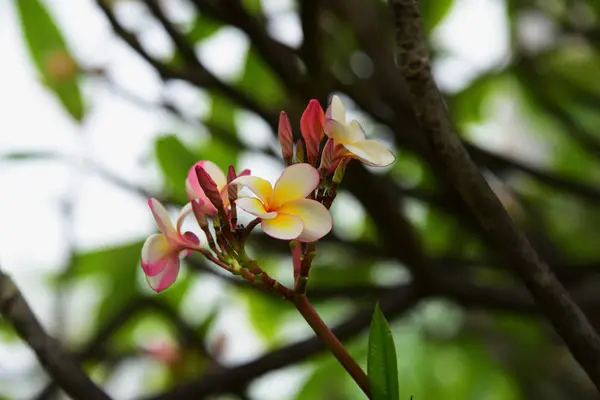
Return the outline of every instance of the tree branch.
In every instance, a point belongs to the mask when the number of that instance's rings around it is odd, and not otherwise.
[[[408,84],[411,100],[427,138],[439,161],[445,168],[447,179],[454,185],[470,208],[489,238],[509,261],[514,270],[528,287],[541,310],[546,314],[577,360],[600,389],[600,339],[583,313],[548,267],[538,256],[524,236],[519,232],[485,180],[469,157],[459,138],[455,134],[439,91],[431,75],[427,47],[420,19],[419,9],[415,0],[392,0],[390,4],[395,16],[398,65]]]
[[[91,380],[72,356],[63,350],[58,342],[47,334],[35,316],[15,284],[9,276],[0,271],[0,312],[14,327],[20,336],[32,348],[40,362],[51,377],[64,391],[75,399],[110,400],[109,396]]]

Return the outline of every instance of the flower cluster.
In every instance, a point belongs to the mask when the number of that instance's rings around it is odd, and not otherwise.
[[[226,174],[211,161],[200,161],[191,167],[185,183],[189,202],[181,211],[174,225],[164,206],[155,199],[150,199],[148,203],[161,233],[150,235],[142,249],[142,267],[151,288],[158,292],[167,288],[175,281],[179,271],[180,258],[196,251],[220,267],[251,281],[263,284],[287,298],[304,290],[315,248],[315,243],[332,229],[332,220],[329,210],[350,159],[357,159],[369,166],[387,166],[395,160],[389,148],[374,140],[368,140],[358,121],[346,122],[346,112],[339,98],[334,95],[326,113],[316,100],[311,100],[301,118],[300,127],[302,137],[294,144],[291,125],[285,112],[280,115],[278,135],[286,167],[274,185],[246,170],[238,174],[231,165]],[[260,223],[263,233],[274,238],[289,241],[294,261],[295,291],[290,290],[272,279],[245,252],[245,242],[252,229]],[[185,217],[193,214],[207,239],[207,247],[201,245],[197,236],[191,232],[182,232],[181,226]],[[245,227],[237,224],[237,207],[256,218]],[[253,195],[240,195],[247,191]]]

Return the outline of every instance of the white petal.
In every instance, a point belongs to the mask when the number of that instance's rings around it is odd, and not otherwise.
[[[313,242],[318,240],[331,231],[332,227],[332,218],[330,213],[324,205],[314,200],[306,199],[302,199],[289,202],[280,207],[278,212],[297,216],[301,218],[304,226],[304,228],[297,240],[305,242]]]

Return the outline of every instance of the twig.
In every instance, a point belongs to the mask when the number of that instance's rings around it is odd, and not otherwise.
[[[64,391],[75,399],[110,400],[109,396],[91,380],[72,356],[64,351],[56,340],[48,335],[38,321],[17,287],[9,276],[0,271],[0,312],[14,327],[22,339],[26,341],[36,354],[37,358],[51,377]]]
[[[548,267],[539,257],[524,236],[519,232],[495,195],[482,176],[453,130],[447,111],[438,89],[431,75],[427,48],[420,19],[419,9],[415,0],[392,0],[390,4],[395,16],[398,65],[407,82],[412,102],[427,138],[440,162],[445,168],[447,178],[457,189],[489,237],[527,286],[540,308],[550,320],[571,351],[575,358],[586,371],[596,386],[600,389],[600,339],[583,313]]]

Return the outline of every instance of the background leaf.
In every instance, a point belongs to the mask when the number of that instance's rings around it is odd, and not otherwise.
[[[78,74],[78,66],[73,58],[59,29],[43,3],[39,0],[25,0],[16,2],[21,22],[21,26],[28,49],[34,63],[46,86],[53,91],[65,108],[74,119],[81,122],[85,111],[81,91],[77,80]]]
[[[182,202],[187,200],[185,189],[185,181],[190,168],[199,160],[175,135],[167,135],[157,139],[155,143],[155,150],[156,158],[166,180],[167,185],[174,197]]]

